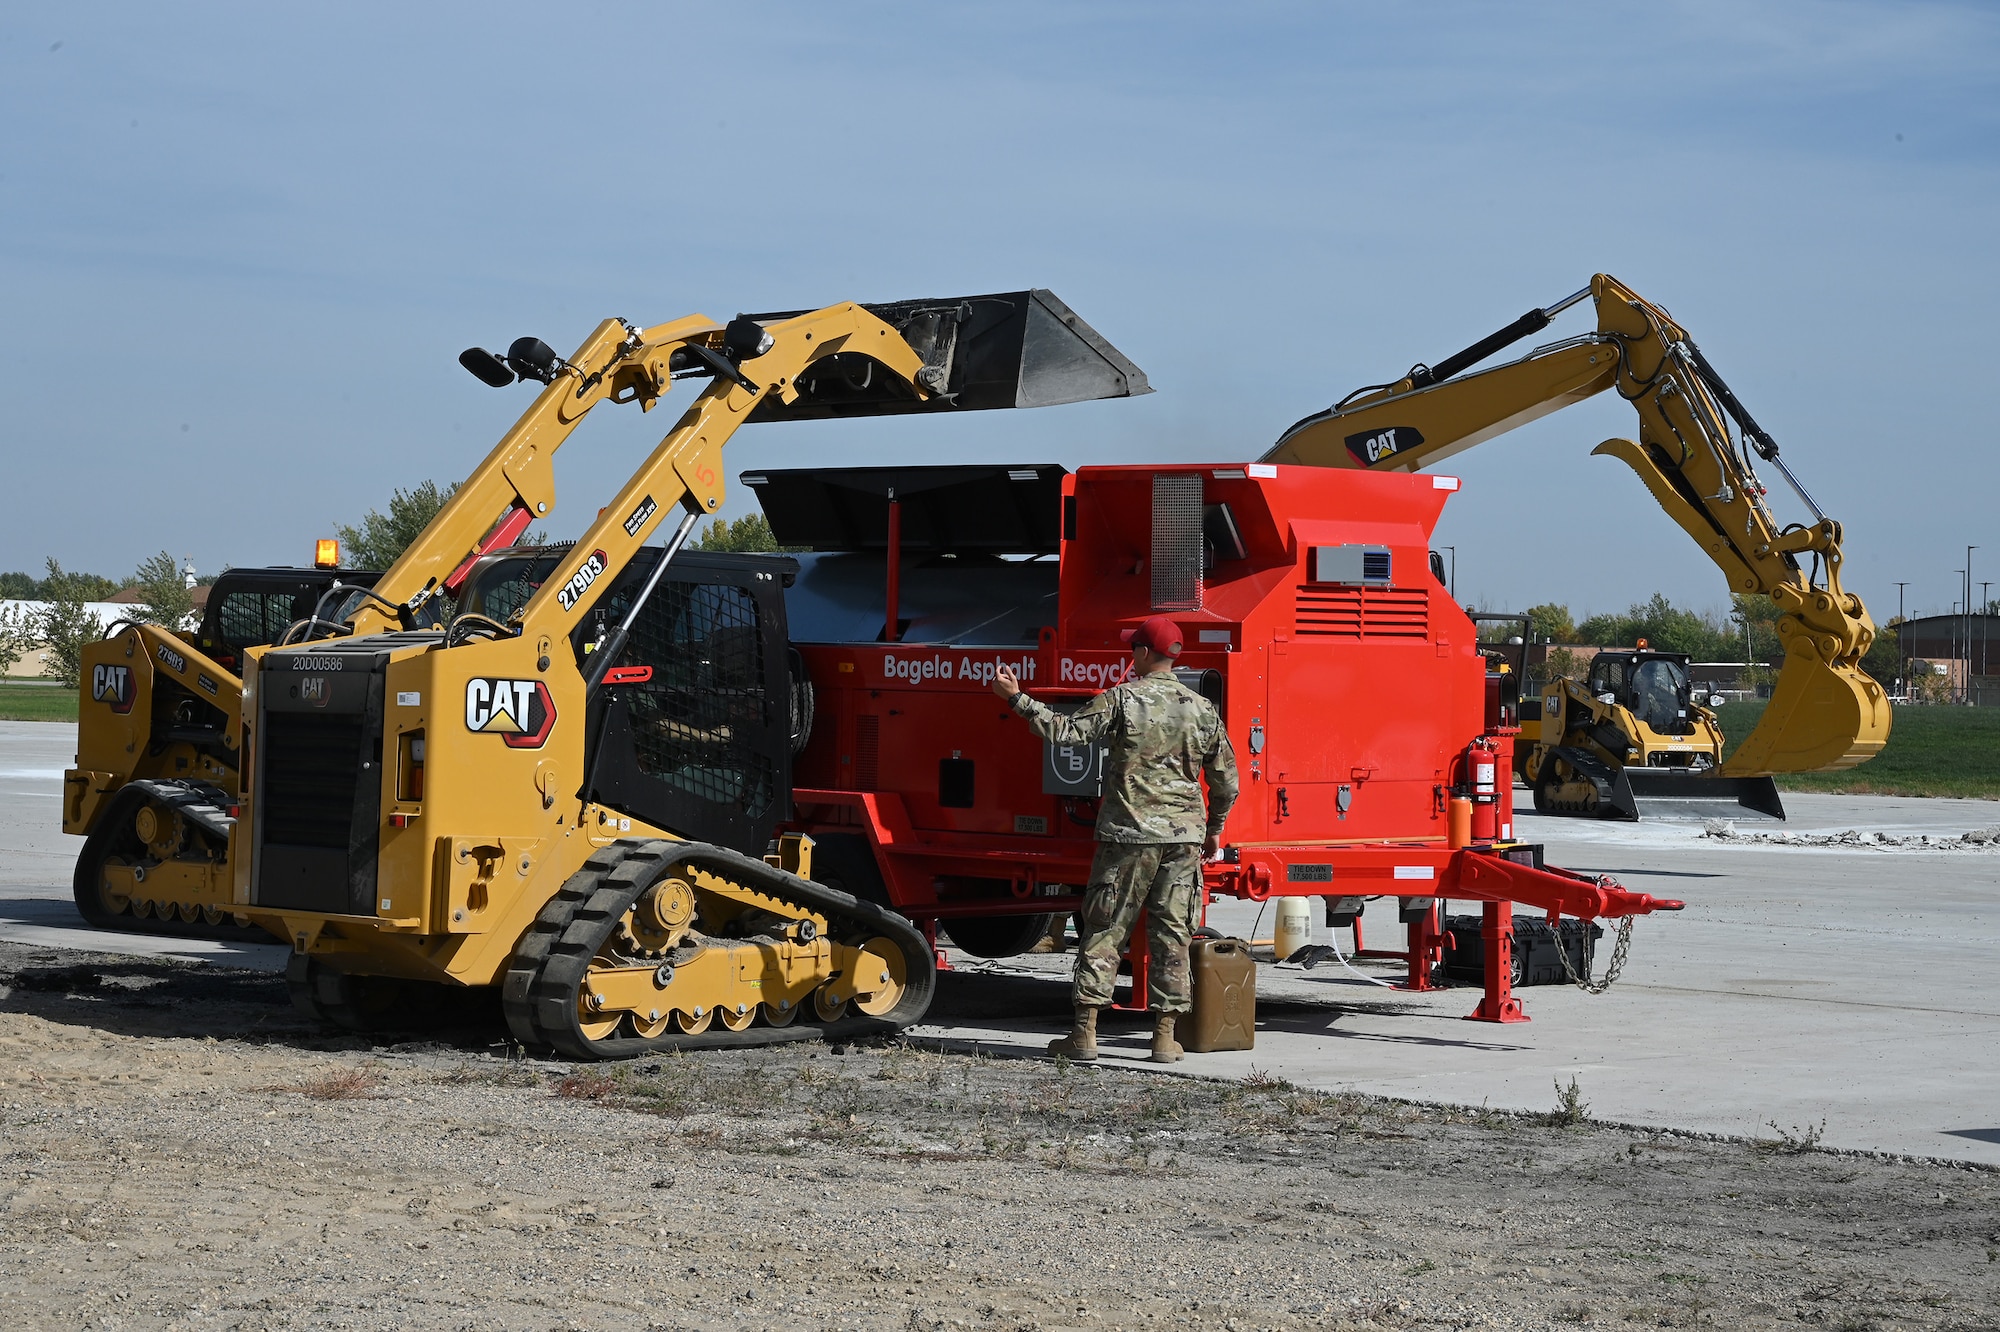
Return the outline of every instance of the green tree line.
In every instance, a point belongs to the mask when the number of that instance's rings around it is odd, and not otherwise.
[[[1593,614],[1578,622],[1565,604],[1545,603],[1527,609],[1534,642],[1630,649],[1643,639],[1652,650],[1688,654],[1692,660],[1710,662],[1776,662],[1781,654],[1777,630],[1778,609],[1768,598],[1734,595],[1726,616],[1676,607],[1664,594],[1659,593],[1620,612]],[[1894,632],[1882,626],[1862,668],[1884,684],[1894,681],[1900,667]],[[1510,626],[1488,622],[1482,626],[1482,636],[1490,641],[1513,632]]]

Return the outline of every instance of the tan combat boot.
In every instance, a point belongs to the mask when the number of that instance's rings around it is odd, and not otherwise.
[[[1175,1032],[1178,1015],[1157,1011],[1154,1015],[1155,1024],[1150,1057],[1151,1062],[1168,1064],[1180,1061],[1184,1056],[1184,1048],[1176,1041]]]
[[[1055,915],[1048,931],[1027,950],[1031,954],[1044,954],[1066,952],[1066,933],[1069,918],[1067,914]]]
[[[1096,1061],[1099,1057],[1096,1036],[1098,1009],[1079,1005],[1075,1012],[1073,1029],[1069,1035],[1051,1042],[1048,1047],[1049,1054],[1065,1057],[1073,1061],[1084,1062]]]

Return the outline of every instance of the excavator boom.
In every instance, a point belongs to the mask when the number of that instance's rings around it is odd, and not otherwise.
[[[1593,452],[1618,458],[1634,470],[1663,509],[1700,545],[1738,594],[1769,596],[1780,610],[1777,629],[1786,658],[1763,718],[1724,766],[1724,775],[1742,777],[1854,767],[1877,754],[1887,740],[1891,717],[1886,692],[1858,666],[1876,633],[1861,599],[1841,587],[1842,527],[1826,515],[1781,460],[1777,444],[1753,419],[1684,329],[1609,275],[1597,274],[1588,288],[1548,308],[1537,310],[1434,367],[1417,365],[1398,382],[1368,387],[1289,428],[1263,458],[1268,462],[1411,472],[1613,387],[1639,414],[1638,440],[1608,439]],[[1461,373],[1489,355],[1546,327],[1556,313],[1588,296],[1596,304],[1598,331],[1541,347],[1512,362],[1474,373]],[[1811,523],[1781,525],[1771,509],[1756,463],[1769,462],[1812,514]]]

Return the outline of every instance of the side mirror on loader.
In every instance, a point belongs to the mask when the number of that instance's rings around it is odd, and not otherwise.
[[[511,343],[504,357],[480,347],[468,348],[459,355],[459,363],[490,387],[505,387],[519,380],[532,380],[548,384],[565,362],[544,341],[531,337],[521,337]]]
[[[498,388],[508,386],[515,382],[516,377],[514,373],[499,356],[483,348],[473,347],[462,351],[458,358],[460,364],[487,385]]]

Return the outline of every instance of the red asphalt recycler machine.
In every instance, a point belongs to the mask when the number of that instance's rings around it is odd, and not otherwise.
[[[813,836],[815,877],[891,905],[975,955],[1006,956],[1029,948],[1056,912],[1076,909],[1088,872],[1103,753],[1045,745],[989,689],[996,665],[1007,664],[1034,697],[1054,707],[1079,706],[1130,671],[1122,633],[1155,613],[1173,617],[1185,635],[1176,673],[1221,710],[1243,783],[1204,885],[1210,897],[1322,896],[1331,920],[1354,920],[1366,898],[1400,898],[1408,990],[1429,990],[1448,943],[1440,902],[1482,902],[1485,992],[1473,1018],[1526,1021],[1510,987],[1513,903],[1555,918],[1623,918],[1682,905],[1543,864],[1540,847],[1514,841],[1511,775],[1516,683],[1480,655],[1474,623],[1451,599],[1428,541],[1457,478],[1230,463],[1064,468],[955,466],[777,471],[746,474],[781,544],[805,548],[782,599],[806,716],[795,716],[789,829]],[[1143,1004],[1145,948],[1133,949],[1134,993]]]

